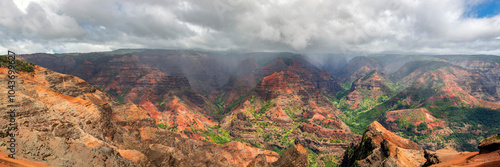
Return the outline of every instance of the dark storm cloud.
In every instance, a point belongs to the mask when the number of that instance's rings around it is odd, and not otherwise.
[[[482,0],[470,1],[449,0],[435,1],[403,0],[399,1],[387,0],[370,1],[352,0],[313,0],[309,1],[289,0],[257,0],[253,1],[237,0],[195,0],[175,1],[153,0],[146,1],[124,0],[93,0],[81,1],[59,0],[52,1],[46,0],[8,0],[0,2],[0,31],[0,48],[4,50],[9,49],[24,53],[39,52],[84,52],[109,50],[121,48],[170,48],[220,50],[316,52],[352,53],[403,52],[438,53],[475,53],[500,54],[500,15],[483,18],[468,17],[469,8],[482,3]]]

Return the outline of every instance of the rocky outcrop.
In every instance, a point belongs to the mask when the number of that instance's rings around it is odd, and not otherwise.
[[[19,136],[17,136],[17,143],[20,147],[17,153],[19,156],[30,159],[34,159],[40,161],[44,161],[51,166],[112,166],[116,167],[127,166],[135,166],[135,164],[128,159],[124,158],[116,149],[105,145],[93,148],[90,143],[82,143],[77,140],[68,139],[64,136],[48,136],[42,133],[36,132],[31,132],[24,128],[19,130]],[[69,138],[72,134],[67,134]],[[99,140],[95,141],[99,143]]]
[[[425,151],[424,154],[425,159],[427,160],[423,166],[425,167],[440,163],[440,160],[438,156],[434,153],[430,153],[427,151]]]
[[[271,163],[267,163],[266,157],[262,154],[258,155],[247,167],[305,167],[309,166],[308,157],[308,153],[307,151],[302,145],[298,144],[284,151],[283,155],[275,162]]]
[[[134,104],[128,104],[122,105],[114,102],[110,96],[91,86],[79,78],[57,73],[38,66],[33,73],[17,73],[16,97],[20,106],[17,113],[18,130],[16,134],[17,150],[15,156],[32,161],[40,161],[50,166],[192,166],[245,166],[259,154],[265,154],[270,163],[278,159],[277,153],[252,147],[248,144],[239,142],[231,142],[220,146],[198,140],[190,139],[181,134],[162,129],[156,126],[155,120],[148,111]],[[0,143],[2,149],[5,153],[9,138],[8,123],[10,118],[6,112],[0,115]],[[7,96],[7,69],[3,67],[0,70],[0,95]],[[6,111],[6,101],[2,101],[0,107]]]
[[[280,158],[275,162],[271,164],[274,166],[278,166],[283,167],[288,166],[303,167],[307,167],[308,165],[308,155],[307,151],[303,146],[299,144],[286,150]]]
[[[426,161],[424,150],[415,143],[410,140],[400,137],[387,130],[379,123],[375,121],[368,126],[364,134],[361,142],[355,145],[351,145],[346,151],[341,166],[351,167],[352,166],[409,166],[407,167],[416,166],[421,166],[425,164],[427,160]]]
[[[17,73],[16,96],[16,103],[20,106],[17,110],[17,132],[8,131],[9,114],[5,113],[0,114],[1,132],[1,138],[0,143],[5,150],[9,139],[8,133],[16,133],[16,156],[44,162],[51,166],[135,166],[131,161],[121,156],[114,146],[110,145],[119,133],[119,128],[110,121],[114,105],[109,95],[97,90],[79,78],[54,72],[38,66],[33,73]],[[0,68],[0,95],[7,96],[7,68]],[[6,100],[0,104],[2,110],[6,110]]]
[[[264,154],[259,154],[255,159],[251,161],[247,167],[269,167],[270,165],[267,161],[267,160]]]
[[[481,141],[479,145],[478,144],[479,153],[481,154],[490,152],[498,150],[500,150],[500,134],[497,134],[497,135],[489,137]]]
[[[231,142],[221,146],[216,146],[196,140],[175,137],[174,141],[168,141],[163,139],[159,139],[165,143],[157,144],[150,144],[148,149],[144,152],[154,166],[233,166],[240,166],[242,167],[247,165],[259,154],[264,155],[266,162],[273,162],[277,160],[279,156],[277,153],[252,147],[245,143],[237,142]],[[169,137],[166,139],[174,139]]]

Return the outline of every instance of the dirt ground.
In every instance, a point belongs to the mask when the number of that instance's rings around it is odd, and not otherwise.
[[[500,151],[495,151],[487,153],[481,154],[477,152],[458,152],[454,150],[450,149],[442,149],[435,152],[439,158],[441,162],[431,167],[446,167],[459,166],[470,167],[474,166],[487,167],[500,167]]]
[[[32,161],[16,157],[15,158],[17,159],[13,159],[8,157],[8,153],[2,152],[0,152],[0,166],[3,167],[48,167],[46,164],[39,162]]]

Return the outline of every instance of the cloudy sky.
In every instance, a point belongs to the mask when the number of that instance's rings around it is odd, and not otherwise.
[[[176,0],[88,0],[84,1],[66,0],[0,0],[0,52],[14,51],[20,53],[46,52],[51,53],[106,51],[125,48],[199,49],[208,50],[265,51],[287,51],[303,53],[414,53],[447,54],[491,54],[500,55],[500,2],[493,0]]]

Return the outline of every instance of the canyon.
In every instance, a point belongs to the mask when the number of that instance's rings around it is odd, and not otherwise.
[[[127,49],[108,52],[69,54],[32,54],[19,56],[22,61],[33,62],[34,72],[18,72],[18,94],[21,106],[19,113],[19,155],[27,161],[35,163],[44,163],[50,166],[81,166],[87,161],[96,166],[268,166],[287,166],[290,159],[294,166],[352,166],[357,159],[357,165],[368,166],[378,164],[405,166],[439,165],[435,159],[447,162],[460,157],[461,153],[444,155],[438,150],[477,151],[481,141],[500,132],[498,120],[500,116],[500,87],[497,82],[500,77],[500,58],[493,56],[424,56],[386,55],[353,57],[344,62],[329,66],[318,62],[312,57],[291,53],[253,53],[239,54],[178,50]],[[466,155],[476,157],[477,161],[490,161],[482,150],[481,153]],[[3,88],[1,93],[6,96],[6,68],[2,67]],[[6,143],[8,131],[5,125],[2,140]],[[6,122],[8,117],[5,113],[0,121]]]

